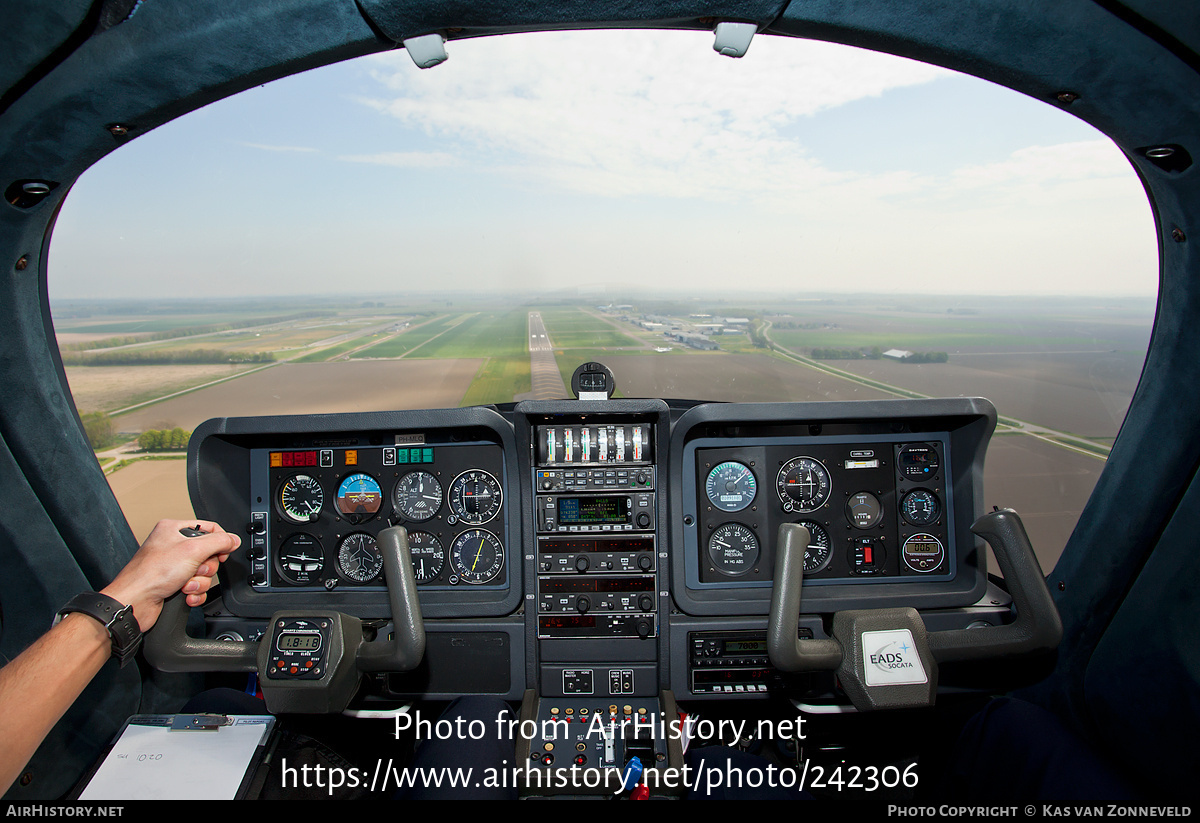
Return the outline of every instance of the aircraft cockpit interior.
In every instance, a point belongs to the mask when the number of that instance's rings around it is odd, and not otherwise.
[[[694,751],[719,746],[733,764],[768,764],[797,797],[923,805],[1111,800],[1183,809],[1198,765],[1200,650],[1189,629],[1198,576],[1195,555],[1200,258],[1190,254],[1200,207],[1200,32],[1188,3],[1111,0],[827,3],[778,0],[579,2],[552,5],[384,0],[223,3],[168,0],[77,0],[48,7],[0,0],[10,59],[0,66],[0,248],[4,248],[0,420],[0,651],[10,661],[45,631],[63,603],[114,578],[145,537],[125,504],[175,472],[196,521],[216,523],[241,539],[202,608],[169,598],[132,666],[107,665],[60,720],[5,795],[12,804],[74,799],[131,715],[173,715],[194,694],[221,685],[255,694],[287,733],[323,741],[353,784],[289,795],[277,761],[261,767],[260,796],[387,797],[402,787],[372,769],[405,770],[441,712],[472,696],[512,710],[510,788],[518,797],[688,797]],[[934,203],[922,242],[975,251],[948,274],[970,299],[891,298],[897,288],[795,282],[820,229],[746,229],[753,265],[730,270],[741,250],[711,226],[712,249],[676,244],[676,222],[703,221],[705,159],[717,157],[747,179],[733,152],[669,160],[691,188],[642,213],[640,175],[597,158],[626,139],[598,117],[571,143],[548,137],[556,109],[525,111],[543,80],[564,109],[578,92],[545,69],[563,56],[520,40],[534,70],[491,56],[476,85],[423,86],[455,64],[454,48],[571,31],[695,34],[719,71],[766,45],[844,44],[1003,85],[1101,133],[1107,149],[1076,141],[1035,156],[1030,177],[1011,183],[1009,165],[956,167],[954,194]],[[322,233],[369,222],[378,197],[403,201],[405,226],[368,226],[320,275],[341,300],[314,308],[278,291],[292,262],[238,259],[232,230],[201,224],[174,277],[196,313],[101,310],[53,290],[82,261],[117,284],[131,260],[100,239],[189,197],[244,221],[254,163],[281,177],[298,261]],[[1027,219],[1032,255],[1083,271],[1076,293],[1018,301],[1004,288],[1007,230],[964,237],[956,198],[1000,175],[1007,186],[977,221],[1000,223],[1007,196],[1066,180],[1086,200],[1136,188],[1155,297],[1087,292],[1098,254],[1053,221],[1057,200]],[[295,128],[289,146],[239,132],[214,149],[226,98],[322,67],[373,77],[375,94],[341,102],[405,124],[411,147],[337,157]],[[550,193],[568,166],[602,195],[584,214],[603,238],[613,209],[652,236],[581,250],[612,274],[569,283],[525,260],[525,248],[581,244],[554,212],[579,192]],[[517,226],[503,194],[462,195],[447,178],[492,125],[500,135],[469,175],[507,177],[545,201],[542,226]],[[190,149],[252,156],[184,192],[160,151],[188,116],[210,129]],[[495,251],[497,279],[474,276],[435,296],[436,261],[495,241],[516,235],[512,260]],[[345,199],[363,198],[366,212],[305,214],[305,165],[320,159],[345,172]],[[99,396],[119,431],[179,428],[175,445],[89,443]],[[896,225],[862,266],[894,281],[922,268]],[[266,271],[257,315],[222,317],[216,284],[251,279],[242,265]],[[790,89],[743,91],[766,114],[753,126],[731,114],[695,145],[740,140],[784,116],[764,99]],[[661,295],[627,306],[618,288],[674,255],[685,270]],[[141,175],[147,216],[101,215],[114,178]],[[885,191],[862,210],[865,226],[892,196],[935,200],[915,174],[880,174]],[[1080,182],[1082,163],[1111,149],[1126,179]],[[657,65],[641,40],[607,69],[636,79]],[[869,176],[829,166],[826,189],[851,202]],[[505,153],[518,144],[564,161],[543,178]],[[831,132],[843,159],[858,151],[854,100]],[[462,232],[446,234],[422,210],[430,203],[461,209]],[[767,235],[789,278],[769,281],[756,268]],[[851,257],[869,229],[846,226],[829,259]],[[675,150],[670,129],[640,135],[647,152]],[[824,104],[769,133],[792,140]],[[758,219],[801,188],[746,206]],[[708,253],[726,291],[705,295]],[[145,143],[144,165],[105,167]],[[296,104],[289,117],[339,118]],[[745,204],[720,200],[719,226]],[[510,98],[495,76],[518,77]],[[665,107],[648,79],[643,99]],[[1052,395],[1052,412],[1026,413]]]

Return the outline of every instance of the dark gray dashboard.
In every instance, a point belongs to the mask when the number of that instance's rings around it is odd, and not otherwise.
[[[386,695],[438,697],[479,690],[515,698],[527,687],[546,695],[638,696],[672,688],[678,695],[751,696],[781,687],[760,653],[771,591],[775,535],[782,522],[805,522],[814,535],[802,602],[802,630],[820,636],[822,615],[845,609],[910,606],[929,611],[926,620],[967,624],[988,587],[980,541],[968,529],[980,513],[983,457],[997,418],[986,399],[943,400],[776,404],[706,404],[647,401],[528,401],[514,406],[301,417],[224,418],[207,421],[194,433],[189,450],[189,486],[196,514],[242,534],[244,545],[223,570],[222,599],[208,611],[210,636],[224,630],[244,635],[279,609],[334,609],[383,624],[389,615],[385,590],[370,555],[376,534],[392,524],[408,528],[429,644],[423,671],[387,679]],[[701,654],[737,649],[747,682],[698,678]]]

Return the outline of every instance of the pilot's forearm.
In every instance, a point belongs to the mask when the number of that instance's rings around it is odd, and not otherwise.
[[[46,634],[0,671],[0,785],[7,789],[17,778],[45,736],[81,693],[111,655],[112,643],[107,629],[95,619],[79,612],[67,615]]]

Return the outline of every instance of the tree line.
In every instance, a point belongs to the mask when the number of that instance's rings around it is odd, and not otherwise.
[[[813,348],[810,355],[813,359],[826,360],[850,360],[867,359],[878,360],[883,358],[883,352],[880,346],[875,346],[868,349],[864,348],[856,349]],[[908,357],[898,359],[903,363],[943,363],[948,362],[949,356],[947,352],[914,352]]]
[[[337,315],[337,312],[329,310],[314,310],[305,312],[269,317],[263,317],[226,323],[184,327],[134,336],[116,336],[84,342],[61,345],[60,352],[75,352],[128,345],[140,343],[237,330],[243,328]]]
[[[79,353],[62,352],[62,361],[65,366],[138,365],[213,364],[236,363],[266,363],[276,361],[274,352],[235,351],[219,349],[185,349],[173,350],[129,349],[88,355]]]
[[[186,450],[192,432],[175,427],[171,429],[149,430],[141,433],[138,438],[138,445],[143,451]],[[111,447],[116,440],[116,433],[110,416],[103,412],[90,412],[79,415],[90,445],[95,451]]]
[[[168,430],[147,430],[138,436],[138,444],[141,449],[148,451],[181,450],[187,448],[191,432],[178,427]]]

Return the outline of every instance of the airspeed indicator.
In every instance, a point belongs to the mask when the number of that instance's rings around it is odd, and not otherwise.
[[[305,523],[316,519],[323,506],[323,490],[319,481],[306,474],[297,474],[286,480],[279,490],[279,508],[286,517],[297,523]]]

